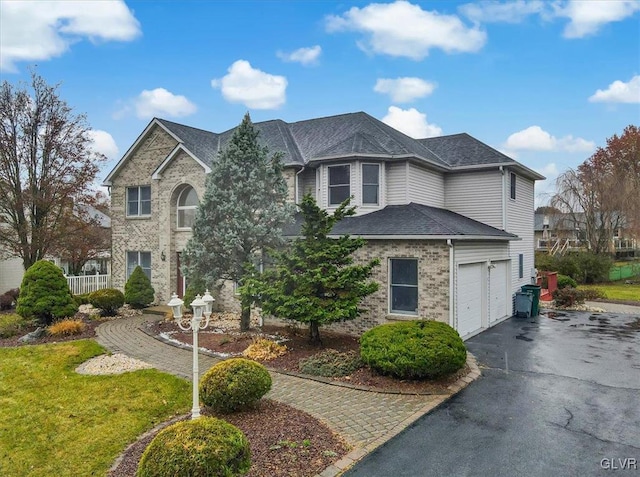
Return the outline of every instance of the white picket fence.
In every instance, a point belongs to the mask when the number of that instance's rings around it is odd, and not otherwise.
[[[95,275],[73,276],[66,276],[69,287],[73,295],[89,293],[100,289],[111,288],[111,274],[97,274]]]

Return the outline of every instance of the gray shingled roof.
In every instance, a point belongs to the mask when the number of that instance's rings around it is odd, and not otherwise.
[[[162,119],[156,119],[165,127],[181,140],[186,148],[202,161],[210,165],[217,155],[219,141],[218,134],[169,121]]]
[[[453,167],[474,165],[497,164],[514,164],[517,162],[466,133],[457,134],[430,138],[420,139],[417,141],[429,149],[449,165]]]
[[[517,238],[517,236],[445,209],[437,208],[414,203],[404,205],[390,205],[381,210],[358,216],[347,217],[337,223],[332,231],[334,235],[378,236],[438,236],[462,239],[472,237],[492,238],[502,240],[508,240]],[[284,236],[299,236],[303,222],[301,215],[297,214],[294,223],[284,229]]]

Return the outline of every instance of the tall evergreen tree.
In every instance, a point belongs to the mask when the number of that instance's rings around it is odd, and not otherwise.
[[[267,147],[260,146],[258,142],[259,131],[253,126],[248,112],[225,149],[220,152],[207,178],[205,194],[198,208],[193,228],[193,236],[187,244],[184,255],[184,270],[187,277],[200,277],[211,287],[220,280],[229,280],[242,283],[249,263],[264,249],[282,245],[282,228],[292,217],[293,205],[287,203],[287,186],[283,174],[282,153],[270,154]],[[247,330],[250,325],[250,297],[241,293],[241,330]]]
[[[248,279],[244,291],[250,294],[262,308],[263,312],[279,317],[309,324],[311,343],[320,344],[319,326],[335,322],[354,319],[362,312],[359,306],[362,299],[378,290],[378,282],[369,281],[373,268],[380,263],[377,258],[363,265],[354,265],[352,254],[365,244],[365,240],[344,235],[336,239],[328,237],[335,223],[355,213],[355,207],[349,207],[349,198],[331,214],[319,207],[311,196],[307,194],[299,206],[303,219],[302,234],[286,252],[274,252],[276,267]]]

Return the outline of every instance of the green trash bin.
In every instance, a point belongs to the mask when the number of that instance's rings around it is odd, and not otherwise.
[[[531,312],[531,316],[537,316],[539,313],[539,306],[541,290],[541,286],[537,285],[528,284],[521,287],[521,291],[527,293],[531,293],[533,297],[533,300]]]

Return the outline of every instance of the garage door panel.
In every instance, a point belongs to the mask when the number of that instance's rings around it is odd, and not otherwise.
[[[508,315],[507,298],[508,273],[509,269],[508,265],[508,261],[492,262],[493,267],[490,271],[489,286],[489,323],[492,324]]]
[[[456,310],[457,318],[457,330],[461,336],[477,331],[482,327],[482,309],[483,305],[482,294],[482,266],[479,262],[475,264],[465,264],[458,267],[456,296],[457,302]]]

